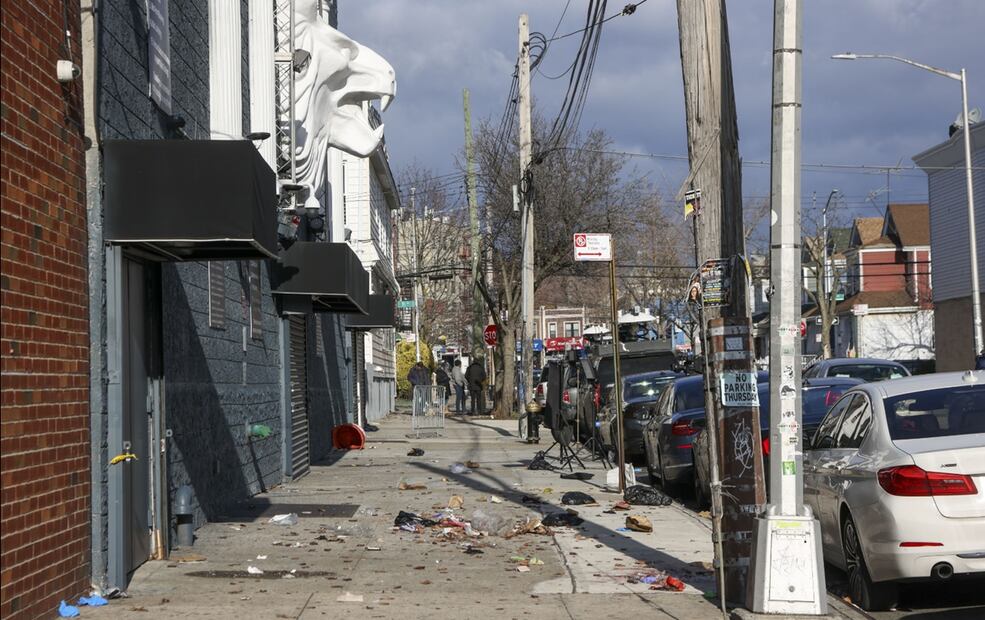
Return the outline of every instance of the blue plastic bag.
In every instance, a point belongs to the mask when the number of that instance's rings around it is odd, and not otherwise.
[[[89,597],[81,597],[78,602],[78,606],[103,606],[108,604],[108,600],[98,595],[93,595]]]
[[[79,611],[77,607],[68,604],[63,600],[62,600],[59,607],[59,613],[61,617],[75,617],[79,616]]]

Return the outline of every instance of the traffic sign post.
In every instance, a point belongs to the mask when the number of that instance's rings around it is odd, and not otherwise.
[[[575,262],[610,262],[612,259],[612,248],[611,235],[607,234],[587,233],[576,233],[573,235],[574,257]]]
[[[498,343],[498,335],[497,328],[495,324],[490,324],[484,329],[483,334],[483,338],[486,345],[490,347],[495,347]]]

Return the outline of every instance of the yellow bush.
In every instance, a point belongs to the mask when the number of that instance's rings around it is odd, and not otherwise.
[[[411,368],[416,362],[416,354],[413,342],[400,341],[397,346],[397,358],[396,362],[397,384],[398,396],[405,398],[411,398],[411,386],[407,378],[407,375]],[[419,342],[421,359],[422,363],[433,372],[435,368],[435,365],[430,346],[424,341]]]

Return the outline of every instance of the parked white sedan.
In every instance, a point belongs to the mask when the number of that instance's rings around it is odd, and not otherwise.
[[[847,571],[851,599],[865,609],[887,609],[896,602],[898,580],[951,578],[956,575],[985,574],[985,371],[942,373],[855,386],[834,404],[814,435],[804,459],[804,498],[820,521],[825,560]]]

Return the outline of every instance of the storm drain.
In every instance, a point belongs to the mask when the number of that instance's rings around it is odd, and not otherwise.
[[[297,570],[293,571],[279,570],[266,570],[261,574],[252,574],[242,570],[219,570],[215,571],[197,571],[185,573],[186,576],[209,578],[236,579],[281,579],[323,577],[331,579],[338,578],[335,573],[324,571],[315,571]]]
[[[230,509],[211,521],[220,522],[267,519],[275,515],[292,513],[297,514],[299,518],[313,517],[318,518],[352,518],[360,506],[352,504],[312,504],[290,503],[246,503]]]

